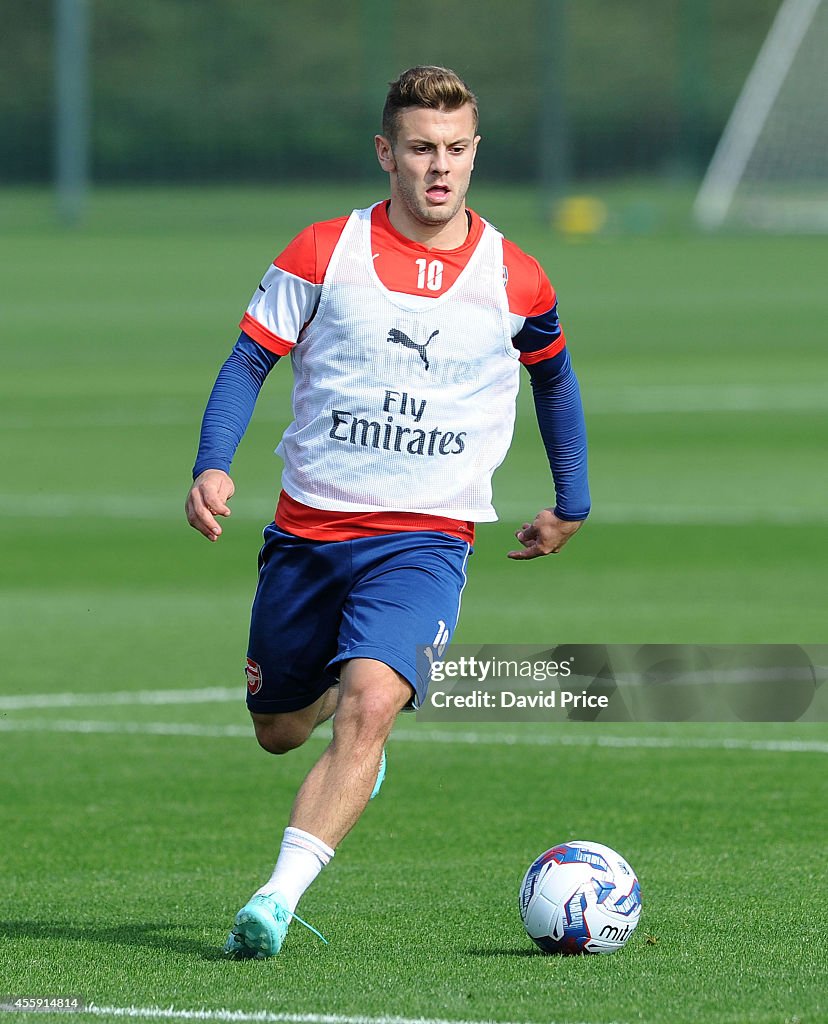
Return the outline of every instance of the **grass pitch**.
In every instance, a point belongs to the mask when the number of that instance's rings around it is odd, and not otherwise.
[[[4,789],[5,905],[1,926],[3,991],[25,995],[81,995],[103,1007],[151,1007],[458,1020],[776,1022],[823,1019],[825,924],[814,903],[824,879],[824,753],[762,750],[614,748],[447,743],[411,739],[418,729],[406,725],[392,746],[388,786],[303,901],[301,912],[331,940],[328,947],[295,923],[276,961],[227,964],[217,954],[234,912],[269,871],[278,841],[277,825],[321,743],[281,762],[270,759],[246,737],[44,732],[3,734],[4,760],[15,767]],[[638,929],[624,951],[606,958],[544,957],[525,936],[517,912],[517,890],[528,863],[552,841],[581,837],[609,842],[630,859],[642,879],[645,909]],[[49,723],[71,720],[137,726],[148,709],[100,708],[39,715]],[[192,706],[153,708],[150,722],[187,725],[217,717]],[[689,724],[678,729],[639,726],[634,736],[684,740],[702,733]],[[221,705],[221,719],[243,725],[243,712],[234,705]],[[743,727],[738,733],[777,738],[788,730]]]
[[[388,785],[301,906],[332,942],[326,947],[294,924],[282,956],[269,963],[226,964],[216,955],[235,911],[270,869],[293,793],[323,740],[279,760],[254,747],[241,699],[159,704],[158,692],[236,685],[261,528],[272,512],[279,467],[270,452],[288,418],[289,368],[275,368],[236,462],[234,514],[219,545],[210,546],[186,527],[181,511],[204,401],[248,297],[270,259],[304,223],[371,200],[371,190],[102,194],[78,233],[55,231],[43,196],[19,193],[0,197],[6,244],[15,257],[6,274],[0,416],[5,438],[0,592],[3,892],[0,916],[0,995],[85,997],[109,1020],[128,1007],[231,1013],[359,1016],[528,1022],[807,1022],[825,1019],[824,838],[825,726],[820,723],[474,727],[479,742],[443,742],[446,731],[403,720],[391,749]],[[561,556],[525,565],[506,561],[515,527],[552,499],[549,477],[527,395],[523,395],[514,449],[495,481],[501,522],[480,529],[457,638],[461,642],[821,642],[825,640],[826,445],[824,239],[699,237],[666,228],[651,238],[615,235],[569,243],[536,226],[526,194],[475,194],[473,205],[544,263],[555,285],[588,413],[594,516]],[[616,847],[639,871],[644,895],[643,919],[627,949],[611,957],[559,959],[538,954],[522,932],[515,901],[524,870],[541,850],[568,837],[593,839]]]

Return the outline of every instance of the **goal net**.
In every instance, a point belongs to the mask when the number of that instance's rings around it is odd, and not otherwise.
[[[694,211],[697,222],[708,230],[727,225],[782,231],[828,231],[828,0],[784,0],[730,117],[697,196]]]

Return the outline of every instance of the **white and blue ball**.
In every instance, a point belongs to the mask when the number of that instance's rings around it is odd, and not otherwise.
[[[624,947],[637,926],[642,906],[639,881],[627,861],[607,846],[587,841],[571,841],[551,848],[536,859],[527,871],[520,889],[519,902],[522,920],[529,936],[544,952],[564,954],[609,953]]]

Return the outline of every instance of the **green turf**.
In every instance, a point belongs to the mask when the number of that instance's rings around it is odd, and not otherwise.
[[[328,948],[296,925],[280,958],[272,963],[225,964],[216,951],[238,902],[270,868],[278,818],[319,746],[315,744],[277,765],[248,740],[105,736],[62,737],[46,733],[3,736],[5,756],[17,766],[5,789],[2,814],[6,861],[5,909],[1,922],[3,991],[25,994],[75,993],[104,1006],[154,1006],[534,1021],[779,1021],[821,1019],[826,925],[815,904],[823,868],[823,754],[624,750],[503,748],[396,743],[387,787],[303,903],[302,912],[331,940]],[[643,879],[645,909],[639,929],[624,952],[606,958],[562,960],[537,954],[522,931],[516,908],[516,889],[529,862],[552,840],[598,837],[624,852]]]
[[[0,901],[0,994],[79,994],[101,1005],[414,1016],[525,1022],[807,1022],[825,1019],[824,918],[816,907],[824,880],[824,753],[759,750],[444,745],[409,738],[394,745],[389,785],[301,906],[332,940],[327,948],[295,926],[278,963],[227,965],[215,956],[234,911],[268,870],[294,790],[319,748],[318,743],[277,762],[244,737],[60,732],[83,720],[114,728],[166,725],[247,729],[242,703],[0,710],[4,891]],[[0,417],[4,437],[0,619],[2,694],[95,693],[236,685],[255,575],[255,554],[279,484],[273,447],[288,417],[288,367],[276,367],[236,462],[234,512],[220,545],[210,546],[186,527],[182,511],[201,409],[244,307],[267,262],[305,222],[372,199],[370,189],[102,193],[77,233],[54,228],[45,195],[0,193],[0,227],[8,253],[0,317],[3,339]],[[826,294],[822,277],[828,246],[822,238],[699,237],[680,229],[680,197],[610,194],[610,231],[600,238],[568,241],[538,225],[530,192],[479,193],[473,204],[545,264],[554,283],[588,412],[594,516],[561,556],[529,564],[507,562],[514,528],[552,498],[529,396],[522,395],[515,446],[495,482],[502,522],[480,528],[457,640],[480,642],[825,642],[828,419],[824,402]],[[641,873],[645,904],[643,921],[628,949],[613,957],[563,960],[536,955],[516,916],[516,890],[525,867],[547,844],[581,836],[615,845]],[[639,737],[812,739],[825,742],[824,725],[601,726]],[[651,204],[652,236],[622,234],[643,202]]]

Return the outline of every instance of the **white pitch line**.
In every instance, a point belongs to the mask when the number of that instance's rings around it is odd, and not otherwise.
[[[152,427],[169,426],[192,426],[200,415],[200,411],[174,411],[146,409],[141,412],[121,412],[116,410],[98,413],[76,413],[68,412],[58,417],[51,415],[44,415],[38,411],[27,414],[0,416],[0,430],[44,430],[48,429],[65,431],[69,429],[86,428],[100,429],[113,428],[146,427],[149,423]]]
[[[466,1020],[438,1018],[410,1017],[386,1015],[376,1016],[309,1013],[277,1013],[266,1011],[248,1011],[221,1009],[208,1009],[192,1010],[157,1007],[119,1007],[93,1005],[79,1012],[102,1017],[120,1017],[144,1019],[211,1021],[267,1024],[509,1024],[509,1022],[497,1022],[490,1020]],[[556,1024],[551,1019],[544,1024]]]
[[[68,692],[6,695],[0,697],[0,712],[35,709],[86,707],[183,705],[209,703],[240,703],[244,698],[246,691],[243,683],[233,687],[211,687],[102,692]],[[808,668],[779,667],[731,669],[711,671],[688,671],[674,677],[671,682],[677,684],[727,684],[776,682],[782,672],[786,682],[811,682],[817,679],[819,685],[828,684],[828,665],[819,664]],[[615,680],[620,686],[634,685],[640,681],[636,674],[619,673]],[[573,679],[582,679],[585,686],[591,679],[575,675]]]
[[[730,737],[655,737],[602,734],[582,734],[513,732],[443,731],[425,728],[397,729],[391,735],[392,742],[430,743],[473,746],[582,747],[678,750],[737,750],[780,753],[811,753],[828,754],[828,742],[800,740],[753,740]],[[156,722],[116,722],[64,719],[53,721],[0,718],[0,732],[32,732],[200,737],[211,738],[253,738],[252,725],[198,725],[190,723]],[[324,732],[316,732],[310,738],[324,740],[331,738]]]
[[[686,414],[728,412],[755,412],[768,414],[782,412],[825,412],[824,387],[798,383],[768,385],[661,384],[655,383],[650,385],[590,386],[584,394],[589,416],[609,415]],[[27,430],[144,427],[148,422],[154,426],[191,426],[197,423],[201,409],[199,396],[192,409],[160,405],[155,408],[114,408],[97,410],[67,410],[58,416],[43,411],[43,403],[33,411],[0,415],[0,431]],[[266,418],[257,411],[257,420],[260,426],[270,426],[279,434],[287,423],[274,417]]]
[[[630,524],[676,526],[721,525],[821,526],[828,523],[828,506],[812,507],[751,507],[720,505],[716,506],[681,504],[630,504],[597,502],[591,519],[594,523],[616,525]],[[177,499],[141,494],[88,495],[63,493],[46,495],[4,495],[0,500],[0,518],[47,519],[51,520],[80,518],[184,523],[183,504]],[[266,523],[275,506],[276,492],[272,495],[247,495],[233,507],[233,521]],[[526,515],[526,504],[510,500],[496,502],[501,519],[519,518]]]
[[[91,495],[75,493],[4,495],[0,499],[0,517],[34,519],[72,519],[77,518],[173,522],[180,525],[185,523],[183,501],[177,497],[140,494],[105,494]],[[244,499],[234,505],[233,519],[261,522],[264,526],[275,507],[277,492],[255,496],[247,493]]]
[[[199,703],[220,703],[242,701],[245,690],[243,684],[236,687],[214,687],[189,689],[122,691],[105,693],[83,693],[25,694],[10,696],[0,696],[0,710],[17,710],[35,708],[137,705],[165,705]]]
[[[0,718],[0,732],[37,732],[132,735],[184,736],[214,738],[249,738],[253,736],[253,726],[231,725],[232,724],[214,726],[189,723],[159,722],[130,722],[87,720],[64,720],[46,721],[34,719],[12,719]]]
[[[598,503],[594,515],[596,522],[617,525],[632,524],[678,526],[718,525],[723,526],[773,525],[787,526],[824,525],[828,520],[828,508],[810,509],[790,507],[760,508],[678,505],[646,505],[602,504]]]
[[[739,385],[710,388],[704,385],[654,385],[622,387],[610,390],[600,387],[585,389],[584,397],[588,415],[615,414],[654,414],[736,412],[825,412],[824,388],[798,385],[763,386]]]

